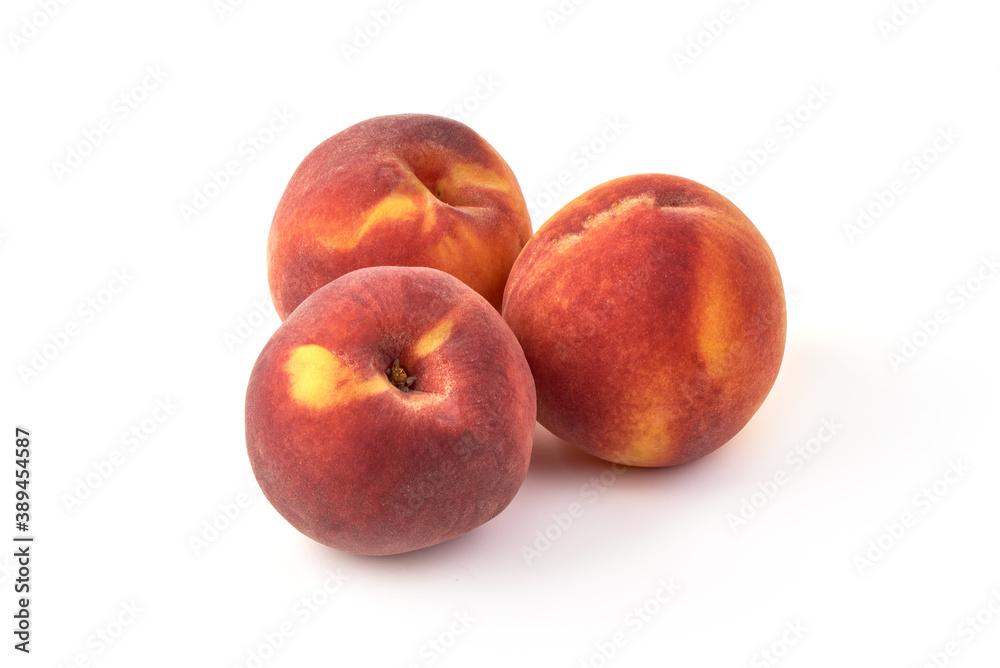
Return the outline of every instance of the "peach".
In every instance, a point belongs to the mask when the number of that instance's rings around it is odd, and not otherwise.
[[[515,338],[499,314],[483,297],[450,275],[432,268],[378,267],[351,271],[314,292],[282,323],[260,353],[251,373],[246,398],[246,444],[251,466],[266,498],[298,531],[323,544],[355,554],[382,555],[405,552],[447,541],[484,523],[507,507],[526,475],[535,423],[536,399],[529,367]]]
[[[503,315],[520,342],[535,378],[539,422],[554,434],[603,459],[629,465],[653,467],[684,464],[714,451],[740,431],[761,405],[777,376],[784,350],[786,315],[782,284],[773,254],[759,231],[733,203],[710,188],[677,176],[642,174],[615,179],[591,189],[555,213],[535,234],[513,266],[504,294]]]
[[[499,311],[505,282],[512,264],[532,232],[527,206],[514,174],[495,149],[469,127],[453,119],[421,114],[380,116],[358,123],[325,140],[310,152],[294,172],[274,213],[267,244],[267,265],[271,296],[280,319],[287,317],[306,297],[330,281],[350,271],[369,266],[424,266],[440,269],[456,277],[481,294]]]

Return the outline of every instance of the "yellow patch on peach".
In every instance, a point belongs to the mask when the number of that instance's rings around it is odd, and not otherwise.
[[[429,249],[441,262],[446,261],[460,253],[471,253],[483,258],[489,257],[489,248],[484,246],[482,240],[469,225],[454,225],[444,237]]]
[[[413,356],[414,359],[420,359],[436,351],[450,337],[453,326],[453,322],[451,318],[446,317],[439,322],[432,328],[418,339],[414,347]]]
[[[722,280],[723,275],[708,272],[701,284],[700,309],[697,337],[700,355],[710,376],[717,378],[725,375],[732,362],[731,347],[738,334],[734,330],[734,309],[731,303],[733,287]]]
[[[437,185],[442,194],[442,200],[450,200],[449,193],[455,189],[467,185],[471,185],[513,194],[512,182],[494,168],[483,167],[472,163],[456,163],[451,166],[446,174],[438,181]]]
[[[655,457],[661,457],[665,445],[671,443],[670,431],[667,420],[664,416],[662,406],[657,405],[659,400],[656,396],[650,396],[643,407],[636,411],[636,418],[632,426],[628,449],[621,455],[620,462],[629,465],[639,465]]]
[[[360,224],[352,229],[341,229],[335,236],[323,238],[325,245],[344,250],[355,248],[373,227],[382,224],[404,220],[415,216],[426,208],[427,203],[425,198],[397,191],[391,194],[369,209]]]
[[[386,391],[391,388],[386,378],[380,375],[375,375],[367,379],[342,363],[333,353],[318,345],[310,344],[296,347],[291,353],[285,367],[289,382],[289,393],[295,402],[313,409],[322,410],[361,399],[368,396]]]
[[[368,212],[360,227],[355,232],[355,242],[351,245],[356,245],[369,229],[376,225],[389,221],[402,220],[409,218],[424,208],[426,202],[419,202],[412,195],[394,192],[376,205]]]
[[[437,208],[440,203],[432,198],[428,197],[425,204],[424,219],[423,218],[422,232],[426,234],[430,233],[437,224]]]

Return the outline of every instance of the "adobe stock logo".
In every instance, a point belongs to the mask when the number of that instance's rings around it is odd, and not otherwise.
[[[80,509],[93,495],[96,490],[104,485],[132,456],[126,457],[126,453],[137,453],[172,416],[179,407],[170,397],[156,398],[154,408],[142,419],[121,433],[119,441],[123,448],[114,448],[105,456],[92,463],[87,471],[75,479],[73,488],[63,493],[61,499],[66,510],[70,515]]]
[[[261,494],[252,471],[245,480],[245,485],[234,495],[211,510],[212,516],[203,519],[202,527],[188,535],[188,544],[195,557],[199,557],[222,537],[241,517],[245,516],[245,512]]]
[[[482,103],[489,99],[500,86],[500,82],[495,79],[493,75],[479,76],[476,87],[467,95],[446,110],[442,115],[461,122],[467,122],[473,112],[479,109]]]
[[[942,475],[912,496],[911,503],[914,510],[905,510],[892,519],[883,523],[879,535],[869,540],[865,548],[854,556],[853,563],[859,575],[863,576],[901,542],[921,520],[925,516],[938,506],[941,502],[972,469],[960,460],[952,460]]]
[[[930,0],[904,0],[900,3],[894,3],[888,17],[884,18],[878,20],[876,25],[884,41],[887,41],[902,29],[922,8]]]
[[[954,636],[943,644],[939,649],[926,652],[927,661],[919,668],[945,668],[951,664],[953,659],[959,656],[965,647],[972,643],[985,632],[992,623],[1000,618],[1000,588],[994,586],[989,593],[990,597],[981,607],[969,614],[956,626]]]
[[[722,9],[713,17],[702,21],[701,29],[689,35],[683,48],[674,50],[671,55],[678,72],[683,74],[685,69],[691,66],[723,36],[729,26],[733,25],[738,19],[742,12],[746,12],[751,7],[751,0],[731,0],[731,4],[736,5],[738,12],[727,7]]]
[[[225,160],[218,169],[210,170],[200,184],[192,189],[192,196],[190,200],[181,202],[178,206],[178,211],[183,222],[187,224],[193,221],[208,209],[210,205],[220,197],[256,158],[274,142],[291,124],[297,117],[283,105],[272,108],[270,117],[259,128],[242,139],[236,149],[236,154]]]
[[[979,295],[1000,272],[1000,266],[995,253],[988,257],[984,256],[976,270],[949,290],[945,297],[946,305],[936,308],[929,318],[919,320],[910,333],[903,337],[898,348],[891,350],[887,353],[887,360],[893,371],[898,372],[903,366],[908,364],[937,337],[942,330]]]
[[[58,668],[73,668],[88,667],[96,664],[101,666],[101,657],[113,647],[146,612],[145,608],[134,600],[123,601],[114,615],[92,633],[88,635],[85,641],[85,648],[77,651],[74,655],[71,663],[58,664]]]
[[[214,0],[212,7],[216,14],[217,18],[221,21],[226,19],[228,15],[236,11],[241,6],[242,6],[245,0]]]
[[[361,55],[364,50],[388,28],[396,16],[404,10],[404,2],[400,0],[389,0],[385,7],[370,11],[370,19],[363,24],[355,27],[353,33],[352,41],[341,41],[339,45],[342,54],[349,65],[354,58]]]
[[[619,116],[606,118],[600,131],[587,141],[581,144],[570,154],[568,167],[558,171],[551,181],[545,179],[541,184],[544,190],[526,198],[529,215],[534,219],[542,218],[548,208],[552,206],[568,187],[575,183],[575,174],[581,174],[588,170],[622,135],[630,126],[621,120]],[[575,173],[569,167],[576,167]]]
[[[269,662],[303,626],[313,619],[323,608],[329,604],[351,578],[338,567],[334,570],[327,570],[325,580],[309,593],[296,600],[286,615],[269,630],[258,634],[257,638],[244,651],[245,658],[239,663],[232,663],[233,668],[260,668]]]
[[[806,440],[803,444],[794,446],[786,453],[785,462],[791,470],[783,468],[776,470],[771,477],[757,483],[757,490],[741,498],[739,507],[735,513],[731,512],[726,515],[727,522],[734,533],[743,528],[778,495],[780,489],[791,481],[791,475],[803,469],[805,465],[820,454],[843,428],[842,424],[838,422],[836,417],[822,419],[820,427],[816,431],[814,436]]]
[[[75,312],[79,318],[71,318],[54,331],[49,331],[45,342],[30,351],[29,356],[25,363],[20,364],[15,368],[25,387],[36,379],[85,331],[87,326],[94,322],[101,313],[105,312],[118,297],[132,283],[133,277],[125,266],[118,270],[112,270],[110,279],[103,288],[78,303]]]
[[[751,668],[768,668],[775,665],[789,653],[790,649],[799,643],[809,630],[799,621],[786,622],[782,635],[768,646],[760,650],[751,659]]]
[[[62,160],[53,160],[51,164],[53,174],[59,183],[63,182],[67,177],[84,164],[100,145],[149,98],[152,92],[158,89],[166,81],[169,74],[162,69],[159,64],[145,67],[139,79],[116,96],[109,105],[109,113],[91,127],[84,128],[81,133],[82,137],[68,144],[64,149]]]
[[[899,175],[891,180],[884,189],[876,188],[867,202],[857,208],[855,221],[843,224],[843,229],[849,243],[853,245],[893,208],[895,204],[907,194],[912,186],[922,179],[931,168],[961,139],[961,135],[950,125],[938,128],[935,137],[921,149],[914,153],[903,162],[899,170]]]
[[[573,527],[576,520],[583,516],[587,507],[579,501],[572,501],[563,512],[551,514],[552,522],[543,528],[537,529],[532,542],[522,545],[521,553],[527,565],[532,565],[543,553],[547,551]],[[579,495],[589,506],[597,502],[601,495],[615,485],[621,475],[628,471],[628,467],[613,462],[610,467],[580,486]]]
[[[825,83],[811,86],[802,102],[789,109],[774,122],[773,127],[777,135],[768,137],[758,145],[748,148],[745,152],[746,157],[734,164],[726,178],[715,182],[714,187],[719,193],[731,198],[743,187],[785,146],[797,135],[835,95]]]
[[[251,339],[258,330],[266,325],[280,324],[271,299],[268,297],[254,300],[252,309],[240,315],[234,328],[223,333],[223,341],[229,353],[233,353],[244,343]]]
[[[621,626],[603,640],[595,643],[587,656],[577,663],[578,668],[606,668],[615,656],[649,624],[654,621],[655,617],[672,603],[682,588],[673,577],[660,578],[656,584],[656,590],[641,603],[624,615]]]
[[[478,620],[467,611],[455,613],[450,624],[442,631],[422,644],[417,653],[421,661],[409,663],[408,668],[419,668],[433,665],[441,658],[465,636]]]
[[[12,49],[15,54],[31,40],[35,38],[59,13],[62,7],[68,4],[70,0],[37,0],[38,10],[22,17],[19,32],[9,31],[7,37]]]
[[[560,0],[558,4],[544,11],[544,16],[549,26],[550,30],[554,31],[562,24],[569,20],[579,7],[585,4],[588,0]]]

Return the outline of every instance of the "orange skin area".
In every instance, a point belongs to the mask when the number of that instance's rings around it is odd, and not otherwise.
[[[454,275],[481,294],[499,311],[506,278],[518,254],[533,232],[523,195],[509,166],[483,138],[460,122],[433,115],[405,114],[371,118],[346,129],[318,145],[297,167],[276,209],[267,242],[267,261],[270,290],[278,315],[284,320],[299,303],[328,282],[356,268],[387,265],[433,267]]]
[[[526,246],[511,271],[504,297],[503,315],[521,343],[536,381],[539,422],[559,437],[596,456],[623,464],[652,467],[678,465],[698,459],[724,444],[743,428],[765,399],[777,375],[783,355],[786,330],[784,293],[776,262],[765,240],[741,211],[720,193],[688,179],[658,173],[616,178],[585,193],[551,216]]]
[[[262,351],[252,371],[246,398],[246,435],[248,455],[260,487],[274,508],[302,533],[325,545],[356,554],[383,555],[405,552],[443,542],[485,523],[508,505],[526,476],[535,424],[536,400],[530,371],[518,343],[496,310],[478,294],[448,274],[429,268],[379,267],[354,271],[319,289],[282,323]],[[396,360],[415,381],[406,393],[391,383],[385,372]]]

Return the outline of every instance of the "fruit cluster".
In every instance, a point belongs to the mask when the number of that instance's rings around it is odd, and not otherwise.
[[[527,473],[536,419],[557,436],[604,460],[634,466],[673,466],[700,458],[730,440],[761,406],[778,373],[785,342],[785,306],[781,281],[771,249],[749,219],[724,196],[691,180],[657,173],[617,178],[585,192],[553,215],[534,234],[520,186],[509,166],[483,138],[459,121],[428,115],[382,116],[356,124],[318,145],[296,169],[276,209],[266,247],[270,291],[282,323],[262,350],[251,374],[246,400],[246,446],[254,473],[268,501],[300,532],[328,546],[358,554],[389,555],[438,544],[483,524],[509,505]]]

